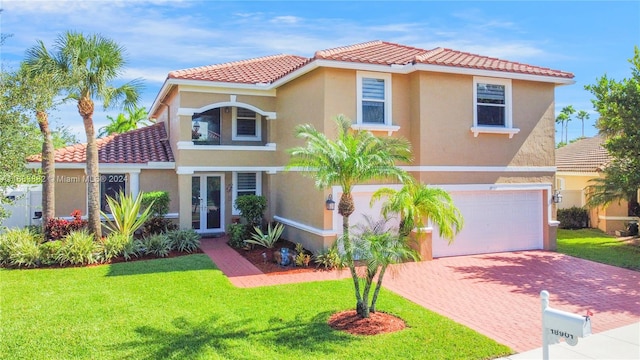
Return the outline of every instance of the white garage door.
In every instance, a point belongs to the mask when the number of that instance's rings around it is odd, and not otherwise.
[[[464,228],[455,238],[453,243],[449,246],[446,240],[439,237],[437,229],[433,229],[433,257],[439,257],[535,249],[543,249],[543,222],[542,195],[540,190],[513,191],[505,190],[498,191],[452,191],[451,195],[455,204],[460,210],[464,217]]]

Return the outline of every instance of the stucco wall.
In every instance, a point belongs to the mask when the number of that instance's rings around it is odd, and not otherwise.
[[[175,170],[171,169],[172,170],[142,170],[139,176],[140,191],[144,192],[161,191],[168,191],[170,199],[169,213],[178,213],[179,207],[178,179]]]
[[[83,169],[56,169],[55,197],[55,213],[57,217],[68,217],[75,210],[80,210],[84,216],[87,214],[87,199],[86,194],[87,190],[87,186],[85,182],[86,176]]]

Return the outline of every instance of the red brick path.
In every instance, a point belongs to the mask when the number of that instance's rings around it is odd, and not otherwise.
[[[402,264],[385,276],[385,287],[426,308],[448,317],[520,352],[541,347],[541,308],[539,294],[542,289],[550,292],[550,303],[552,307],[584,315],[588,309],[595,313],[592,317],[593,333],[601,332],[640,321],[640,273],[576,258],[552,252],[538,251],[522,252],[443,258],[428,262]],[[264,286],[298,282],[329,280],[348,278],[349,272],[311,272],[286,275],[265,275],[226,245],[226,238],[202,240],[202,249],[227,276],[234,285],[240,287]]]

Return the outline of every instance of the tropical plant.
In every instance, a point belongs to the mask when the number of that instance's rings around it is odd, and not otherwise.
[[[584,138],[584,124],[585,120],[588,120],[590,116],[589,113],[584,110],[579,110],[576,116],[581,122],[582,129],[581,138]]]
[[[39,239],[34,236],[28,229],[11,229],[0,236],[0,262],[13,266],[24,267],[34,267],[38,265],[40,260]]]
[[[238,223],[236,224],[229,224],[227,228],[227,232],[229,236],[229,242],[228,242],[231,247],[238,248],[244,247],[246,245],[244,240],[246,239],[247,235],[247,227],[243,224]]]
[[[136,231],[136,238],[145,237],[157,234],[166,233],[170,231],[177,230],[178,226],[170,219],[163,217],[156,216],[152,216],[147,219],[144,223],[141,228],[141,233]]]
[[[368,131],[351,129],[351,121],[342,115],[338,115],[335,119],[337,126],[337,140],[332,140],[309,124],[297,126],[295,130],[296,136],[306,141],[306,146],[294,148],[287,150],[292,157],[286,169],[301,168],[303,175],[314,178],[316,187],[320,189],[326,189],[335,185],[341,186],[342,195],[338,204],[338,212],[342,216],[343,230],[342,241],[344,245],[345,260],[352,276],[356,297],[356,311],[361,316],[369,316],[363,301],[353,255],[353,247],[349,238],[349,217],[355,211],[355,207],[352,195],[353,186],[373,180],[383,180],[393,178],[403,183],[410,175],[396,166],[396,162],[409,162],[411,158],[410,144],[406,139],[393,137],[377,137]]]
[[[109,124],[99,129],[99,133],[98,137],[103,137],[114,134],[118,134],[137,129],[140,125],[145,126],[149,125],[147,118],[148,115],[145,107],[140,108],[136,106],[132,109],[126,109],[127,115],[121,113],[115,118],[107,115],[107,119],[111,122]]]
[[[106,238],[102,238],[98,243],[99,249],[98,253],[99,255],[99,260],[102,262],[107,262],[121,255],[125,247],[128,244],[134,240],[130,236],[122,233],[115,232],[111,232]]]
[[[141,240],[135,239],[128,239],[131,240],[125,243],[122,249],[122,255],[126,262],[135,257],[137,258],[145,253],[145,249],[144,245]]]
[[[278,241],[284,229],[284,225],[278,222],[274,227],[269,223],[267,232],[265,233],[258,227],[254,227],[255,232],[250,239],[245,240],[245,243],[257,245],[262,246],[269,249],[272,249],[277,241]]]
[[[192,229],[181,229],[168,232],[166,235],[168,238],[172,249],[177,251],[191,253],[195,251],[199,248],[200,244],[200,235]]]
[[[142,193],[139,193],[134,200],[131,194],[127,195],[120,191],[116,198],[118,199],[107,196],[107,202],[112,214],[101,213],[106,219],[105,227],[112,232],[120,233],[128,237],[133,236],[134,232],[142,226],[148,218],[151,208],[150,206],[140,214],[142,198]]]
[[[40,263],[44,265],[51,265],[58,264],[58,254],[63,245],[63,242],[59,240],[55,240],[53,241],[48,241],[43,243],[39,245],[40,255]]]
[[[144,247],[146,255],[152,255],[158,257],[164,257],[168,256],[171,250],[171,243],[166,235],[167,234],[156,234],[142,239],[142,243]]]
[[[239,210],[241,217],[245,219],[249,228],[259,227],[261,226],[264,212],[266,209],[266,197],[259,195],[244,195],[236,198],[235,203],[235,207]]]
[[[64,238],[73,231],[77,231],[86,228],[88,224],[87,220],[82,219],[81,211],[76,209],[69,215],[74,219],[70,220],[59,218],[53,218],[49,219],[44,228],[44,238],[49,241],[54,240],[59,240]]]
[[[63,246],[59,249],[57,259],[60,264],[67,264],[75,265],[96,263],[98,260],[99,245],[94,241],[94,236],[85,229],[71,232],[63,241]]]
[[[364,311],[376,312],[376,304],[382,284],[384,276],[389,265],[400,263],[408,259],[418,260],[419,256],[407,243],[408,238],[400,236],[398,232],[388,227],[388,220],[385,218],[374,221],[372,217],[365,215],[365,222],[357,225],[357,230],[353,241],[355,250],[361,260],[365,262],[365,270],[363,278],[364,284],[363,295],[363,302],[369,306],[364,306]],[[370,305],[368,305],[370,292],[377,275],[377,280]],[[369,317],[367,313],[362,317]]]
[[[332,246],[325,250],[316,253],[313,257],[316,263],[316,268],[322,267],[326,270],[330,270],[339,267],[343,267],[347,264],[343,264],[339,253],[338,248],[336,242]]]
[[[388,199],[382,204],[382,216],[387,217],[393,214],[398,214],[400,218],[399,233],[401,237],[407,237],[415,227],[419,231],[429,223],[437,225],[440,236],[452,241],[455,235],[462,229],[464,222],[462,215],[455,205],[449,193],[442,189],[429,186],[412,180],[406,182],[400,190],[396,190],[389,188],[381,188],[372,195],[371,205],[384,197]]]
[[[53,52],[47,51],[42,41],[38,41],[37,45],[40,50],[41,63],[46,64],[48,68],[42,70],[49,72],[51,77],[61,79],[66,97],[77,101],[78,111],[83,120],[87,142],[86,155],[86,169],[89,180],[87,188],[89,228],[96,238],[101,238],[100,201],[100,187],[98,163],[98,151],[93,120],[94,108],[94,99],[101,100],[106,109],[122,100],[125,110],[133,109],[139,99],[141,84],[139,80],[134,80],[117,87],[113,86],[112,82],[120,76],[125,63],[123,55],[124,49],[115,42],[100,35],[88,35],[70,31],[59,36],[53,47]]]

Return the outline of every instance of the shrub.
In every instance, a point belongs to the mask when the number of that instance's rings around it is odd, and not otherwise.
[[[168,219],[161,217],[151,217],[143,224],[142,229],[142,237],[148,237],[152,235],[166,233],[170,231],[177,230],[178,226]]]
[[[124,249],[127,244],[133,241],[131,237],[124,234],[118,233],[110,233],[107,237],[102,239],[99,243],[99,260],[103,262],[107,262],[116,257],[120,256]]]
[[[200,245],[200,235],[192,229],[183,229],[181,230],[177,230],[171,231],[166,234],[169,240],[171,248],[172,249],[177,251],[190,253],[197,250]]]
[[[236,198],[235,202],[235,206],[239,211],[242,218],[244,218],[247,223],[251,228],[256,227],[260,227],[262,223],[263,214],[266,209],[266,199],[264,196],[254,195],[244,195]]]
[[[88,225],[88,221],[82,219],[82,215],[79,210],[75,210],[70,214],[74,219],[70,221],[65,219],[59,218],[50,218],[45,226],[44,234],[47,241],[55,240],[61,240],[72,232],[81,230],[86,229]]]
[[[40,255],[40,260],[41,264],[46,265],[54,265],[59,263],[58,256],[59,252],[63,245],[63,242],[59,240],[53,240],[55,241],[50,241],[42,243],[39,247]]]
[[[318,253],[314,256],[318,267],[323,267],[328,270],[338,267],[340,265],[341,261],[337,246],[335,244],[326,250]]]
[[[2,250],[1,250],[4,263],[14,266],[23,267],[34,267],[39,265],[40,261],[40,256],[39,243],[35,236],[27,229],[11,229],[1,236]]]
[[[301,243],[296,243],[296,247],[295,248],[296,252],[295,263],[296,266],[305,266],[305,267],[309,265],[311,259],[311,255],[305,253],[305,249],[303,247]]]
[[[143,210],[150,209],[150,215],[153,217],[163,217],[168,213],[170,200],[168,191],[155,191],[153,192],[148,192],[143,194],[142,199],[141,206]]]
[[[231,247],[238,248],[244,247],[246,245],[244,240],[246,239],[247,235],[247,227],[243,224],[229,224],[227,230],[229,237],[229,241],[228,243]]]
[[[63,244],[58,253],[57,259],[60,264],[64,264],[68,263],[73,265],[84,264],[92,264],[97,262],[97,254],[100,250],[98,245],[94,240],[94,236],[87,231],[88,230],[84,230],[71,232],[63,241]]]
[[[587,209],[579,207],[574,207],[569,208],[565,209],[559,209],[557,212],[557,219],[560,223],[559,227],[563,229],[577,229],[586,228],[588,225],[589,216],[588,215]]]
[[[255,234],[253,234],[251,239],[245,240],[246,243],[258,245],[262,246],[269,249],[273,248],[275,243],[280,237],[284,229],[284,225],[278,223],[272,228],[271,224],[269,224],[267,234],[263,233],[261,229],[257,227],[254,227]]]
[[[104,225],[108,230],[128,236],[132,236],[136,230],[142,226],[149,217],[150,209],[149,207],[140,214],[140,211],[142,199],[142,193],[138,194],[134,200],[132,195],[125,195],[121,190],[117,196],[117,200],[111,197],[107,197],[107,202],[110,209],[113,220],[111,220],[107,213],[101,212],[102,216],[108,220]]]
[[[130,238],[128,242],[124,244],[122,251],[122,255],[125,261],[129,261],[134,257],[138,257],[145,253],[145,249],[144,245],[141,240],[135,239]]]
[[[144,238],[142,241],[145,250],[145,254],[154,256],[159,257],[167,257],[171,250],[171,244],[168,238],[165,234],[157,234]]]

